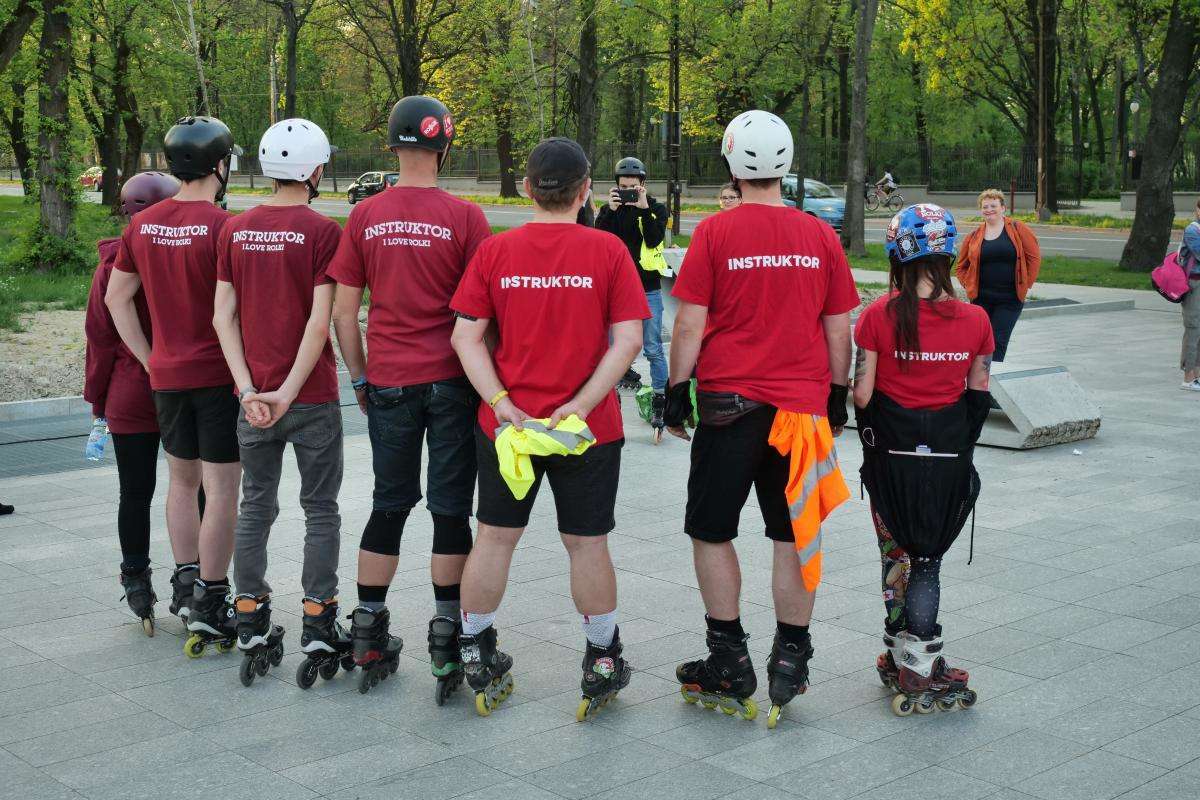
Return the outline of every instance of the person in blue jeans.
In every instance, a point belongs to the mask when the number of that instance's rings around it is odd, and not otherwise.
[[[619,160],[614,171],[615,186],[610,189],[607,201],[596,218],[595,227],[618,236],[627,247],[637,268],[650,307],[651,317],[643,322],[643,352],[649,363],[653,396],[651,425],[661,430],[668,373],[668,364],[662,340],[663,304],[661,290],[661,273],[645,269],[641,263],[642,246],[654,248],[664,241],[669,213],[665,205],[649,195],[645,185],[647,174],[643,162],[632,156]],[[641,377],[630,370],[622,381],[622,385],[638,385]]]
[[[1195,207],[1195,217],[1185,229],[1182,242],[1178,255],[1178,261],[1187,272],[1190,289],[1182,304],[1182,315],[1184,327],[1181,358],[1181,368],[1183,372],[1182,389],[1200,392],[1200,200]]]

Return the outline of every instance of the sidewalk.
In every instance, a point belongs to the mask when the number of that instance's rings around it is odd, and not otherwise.
[[[881,620],[878,553],[856,479],[861,449],[851,433],[838,442],[852,497],[827,524],[824,581],[815,607],[813,686],[790,705],[777,730],[683,704],[673,678],[674,664],[704,651],[702,610],[682,521],[688,463],[687,445],[671,438],[656,448],[625,398],[627,440],[612,551],[619,572],[621,632],[636,672],[630,687],[588,724],[574,723],[583,639],[569,596],[567,560],[555,531],[552,502],[544,491],[513,565],[510,587],[498,619],[503,646],[514,655],[516,692],[490,719],[478,718],[463,691],[438,709],[424,650],[431,601],[427,562],[433,529],[423,508],[412,514],[389,604],[405,647],[399,672],[364,697],[351,674],[297,689],[302,521],[296,472],[289,457],[270,553],[277,620],[287,629],[285,662],[247,690],[238,683],[236,655],[184,659],[180,626],[159,602],[160,633],[149,640],[124,606],[116,580],[116,474],[111,462],[89,469],[0,478],[0,499],[17,505],[17,515],[0,518],[0,774],[2,799],[215,797],[278,800],[297,798],[708,800],[891,798],[975,800],[1194,800],[1200,793],[1200,503],[1195,491],[1200,449],[1200,397],[1176,390],[1177,317],[1141,310],[1021,321],[1010,348],[1022,361],[1065,364],[1105,410],[1099,439],[1030,453],[982,449],[976,459],[984,484],[976,522],[974,563],[968,567],[966,532],[945,561],[942,604],[949,658],[968,669],[981,701],[971,711],[896,718],[874,672]],[[760,680],[757,702],[767,704],[764,663],[773,635],[769,552],[751,506],[742,524],[743,614]],[[355,550],[371,504],[370,448],[363,432],[347,436],[341,563],[343,604],[354,603]],[[161,514],[167,475],[162,469],[151,548],[159,597],[169,597],[170,556]]]

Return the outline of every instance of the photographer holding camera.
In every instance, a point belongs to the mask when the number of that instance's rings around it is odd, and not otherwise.
[[[643,322],[643,351],[650,364],[653,399],[651,425],[661,430],[668,371],[668,366],[662,343],[663,303],[661,293],[661,272],[643,266],[643,248],[654,249],[663,244],[668,216],[668,208],[648,194],[645,186],[646,170],[643,162],[633,157],[625,157],[618,162],[614,171],[615,186],[609,191],[608,202],[600,210],[595,222],[596,228],[615,234],[625,243],[636,266],[651,310],[651,318]],[[621,385],[637,386],[640,382],[640,377],[630,369]]]

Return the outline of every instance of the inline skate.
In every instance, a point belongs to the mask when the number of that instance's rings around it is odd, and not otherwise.
[[[593,716],[630,683],[632,669],[622,656],[623,647],[619,639],[619,630],[615,630],[612,641],[608,647],[601,647],[587,641],[582,667],[583,673],[581,684],[582,698],[577,708],[576,719],[579,723]]]
[[[191,634],[184,643],[184,652],[190,658],[200,658],[208,645],[213,642],[218,653],[229,653],[237,644],[237,626],[236,613],[232,604],[228,585],[210,586],[197,577],[194,587],[194,594],[187,620],[187,629]]]
[[[630,390],[636,390],[642,387],[642,378],[640,374],[631,367],[630,367],[617,384],[618,388]]]
[[[172,591],[172,599],[168,609],[171,615],[179,616],[183,624],[187,624],[194,593],[194,584],[199,575],[199,563],[193,563],[176,567],[170,580]]]
[[[239,677],[243,686],[248,687],[252,685],[256,677],[264,677],[272,666],[277,666],[281,663],[284,652],[282,643],[284,632],[283,627],[271,623],[270,598],[257,598],[252,595],[239,595],[235,600],[238,639],[237,646],[243,653],[243,659],[239,672]]]
[[[301,639],[301,651],[307,656],[297,669],[296,678],[297,684],[303,689],[311,688],[318,674],[325,680],[330,680],[336,675],[339,664],[344,671],[349,672],[355,668],[351,637],[336,619],[338,608],[336,600],[326,602],[310,598],[304,598],[304,618]]]
[[[899,693],[892,700],[892,710],[899,716],[908,716],[915,711],[921,714],[931,713],[935,710],[948,711],[972,707],[977,699],[976,692],[968,687],[969,675],[967,671],[949,666],[941,655],[942,639],[937,636],[925,639],[909,634],[903,646],[903,661],[899,674]]]
[[[681,694],[687,703],[694,704],[699,701],[709,711],[719,706],[726,715],[738,715],[747,720],[753,720],[757,715],[757,705],[751,697],[757,687],[757,680],[748,652],[746,635],[736,635],[721,631],[708,630],[706,642],[711,655],[706,659],[683,663],[677,667],[676,674],[681,686]]]
[[[130,573],[122,570],[119,580],[125,592],[122,599],[126,600],[131,611],[140,618],[144,633],[148,636],[153,637],[155,633],[154,605],[157,601],[157,597],[154,591],[151,577],[153,571],[147,566],[142,570]]]
[[[664,416],[666,401],[664,393],[656,392],[652,396],[651,415],[650,423],[653,429],[654,444],[660,444],[665,427]]]
[[[447,616],[435,616],[429,621],[428,644],[432,674],[436,678],[435,701],[438,706],[443,706],[448,698],[463,682],[463,671],[459,641],[460,626],[457,621]]]
[[[887,649],[877,657],[876,667],[881,682],[884,687],[894,692],[899,691],[899,664],[903,659],[903,647],[907,634],[905,630],[892,633],[885,630],[883,640]]]
[[[366,694],[371,688],[397,671],[403,643],[401,637],[391,636],[389,632],[390,613],[386,607],[377,612],[361,606],[350,614],[353,662],[362,669],[359,686],[360,693]]]
[[[769,694],[772,705],[767,718],[767,729],[775,728],[785,706],[798,694],[804,694],[808,687],[808,663],[814,653],[810,639],[806,634],[802,643],[784,642],[777,632],[774,640],[771,654],[767,664],[767,671],[769,683]]]
[[[476,694],[475,702],[477,713],[481,716],[488,716],[514,691],[514,683],[510,673],[513,663],[512,656],[497,649],[497,635],[494,627],[490,626],[475,636],[460,634],[459,638],[462,662],[465,679]]]

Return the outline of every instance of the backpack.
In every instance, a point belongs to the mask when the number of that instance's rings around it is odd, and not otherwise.
[[[1187,273],[1179,259],[1177,253],[1169,253],[1160,266],[1154,269],[1151,274],[1151,281],[1154,289],[1163,297],[1171,303],[1181,303],[1189,293],[1190,289]]]
[[[656,247],[651,248],[646,245],[644,239],[644,232],[640,215],[638,221],[639,232],[643,235],[639,262],[642,269],[651,272],[666,274],[668,270],[668,266],[663,255],[664,247],[664,242],[660,242]]]

